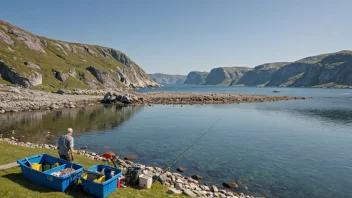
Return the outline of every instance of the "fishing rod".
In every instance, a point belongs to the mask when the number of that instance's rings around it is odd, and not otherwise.
[[[215,125],[221,120],[221,116],[220,118],[216,120],[216,122],[210,126],[208,130],[206,131],[197,139],[187,148],[176,158],[169,164],[169,166],[162,171],[154,182],[158,180],[159,180],[160,176],[166,172],[166,171],[170,169],[170,167],[180,159],[187,151],[191,149],[193,145],[197,142],[204,136],[209,132],[210,132]]]

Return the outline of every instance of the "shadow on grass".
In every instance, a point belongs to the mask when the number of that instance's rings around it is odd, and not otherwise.
[[[32,191],[36,191],[42,193],[51,193],[55,192],[57,193],[60,191],[56,191],[47,187],[41,185],[30,181],[25,179],[21,173],[8,173],[10,174],[3,175],[2,178],[4,178],[9,179],[9,180],[22,186],[22,187]],[[76,198],[78,198],[82,197],[87,198],[93,198],[94,196],[84,193],[81,185],[71,185],[65,192],[61,192]]]

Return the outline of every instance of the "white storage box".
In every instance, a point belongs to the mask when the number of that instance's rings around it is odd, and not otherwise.
[[[139,186],[143,188],[147,188],[147,189],[151,188],[152,184],[152,176],[145,174],[141,174],[139,177]]]

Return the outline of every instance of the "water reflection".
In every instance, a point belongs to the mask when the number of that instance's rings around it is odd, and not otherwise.
[[[115,128],[132,117],[136,113],[144,107],[138,106],[121,107],[111,106],[93,106],[91,107],[87,107],[83,109],[66,109],[55,111],[22,112],[22,113],[0,115],[0,133],[5,137],[15,137],[22,141],[36,142],[41,143],[45,142],[50,143],[59,136],[63,134],[68,127],[72,127],[75,131],[75,135],[79,135],[81,133],[92,131],[98,131],[107,130]],[[16,133],[12,133],[13,130]]]

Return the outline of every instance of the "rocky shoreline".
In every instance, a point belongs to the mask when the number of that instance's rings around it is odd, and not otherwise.
[[[27,111],[44,110],[53,110],[65,108],[70,108],[83,107],[95,105],[100,104],[101,95],[84,95],[86,94],[78,95],[66,95],[33,90],[20,87],[16,87],[3,85],[0,85],[0,113],[13,112]]]
[[[204,104],[231,104],[265,102],[272,102],[288,100],[306,100],[311,98],[303,97],[277,96],[253,95],[231,94],[224,94],[216,93],[212,94],[194,93],[170,92],[137,93],[130,90],[119,90],[115,91],[107,90],[78,90],[70,91],[60,90],[56,93],[50,93],[42,91],[33,90],[20,87],[12,86],[0,85],[0,113],[42,110],[53,110],[67,108],[83,107],[97,105],[103,103],[114,103],[118,102],[125,105],[142,105],[165,104],[177,104],[181,105]]]
[[[231,94],[216,93],[212,94],[194,93],[172,92],[157,92],[153,93],[145,93],[137,95],[141,103],[146,104],[232,104],[246,103],[269,102],[273,102],[285,100],[306,100],[311,98],[303,97],[277,96],[255,95]]]
[[[243,193],[234,192],[215,185],[210,186],[203,184],[199,181],[190,177],[185,177],[178,173],[173,173],[168,171],[164,172],[162,168],[156,167],[152,167],[132,162],[132,161],[118,158],[116,161],[118,165],[122,170],[127,170],[129,166],[139,167],[144,170],[144,173],[155,177],[159,177],[159,182],[169,187],[167,194],[183,194],[192,197],[215,197],[238,198],[260,198],[247,195]],[[20,142],[13,137],[9,138],[2,138],[0,133],[0,141],[2,141],[14,145],[27,147],[31,148],[35,148],[56,150],[56,146],[51,144],[35,144],[28,142]],[[77,154],[84,156],[93,160],[102,161],[107,161],[105,158],[93,152],[89,152],[84,150],[77,150]]]

